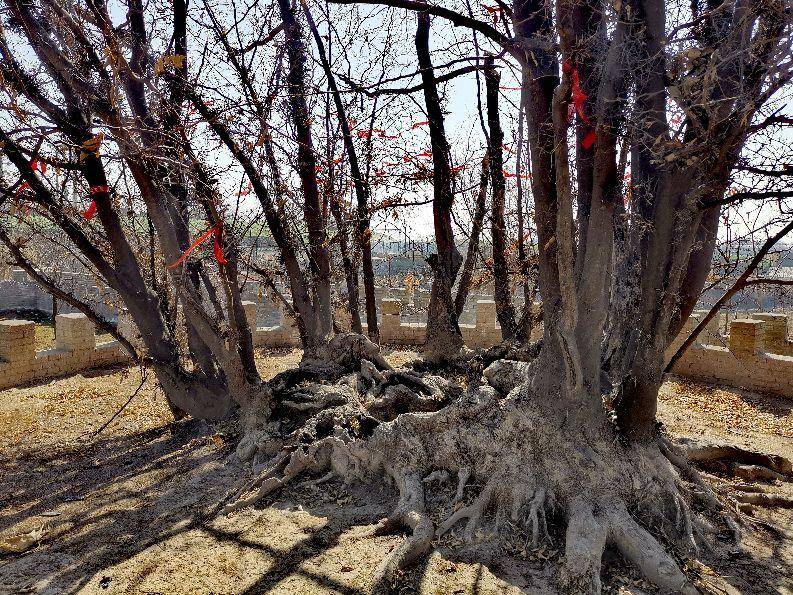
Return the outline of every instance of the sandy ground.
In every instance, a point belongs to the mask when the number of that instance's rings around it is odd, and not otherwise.
[[[0,392],[0,542],[17,536],[32,542],[28,550],[0,557],[0,593],[201,593],[353,594],[362,592],[379,561],[400,541],[399,535],[372,538],[366,532],[392,508],[396,498],[390,486],[345,486],[333,482],[317,487],[306,477],[259,506],[231,516],[206,520],[201,515],[245,472],[235,461],[222,428],[191,421],[173,424],[151,377],[131,404],[100,434],[95,433],[118,409],[141,383],[140,370],[119,368]],[[463,547],[452,537],[439,544],[434,553],[401,577],[402,592],[424,595],[550,593],[560,540],[544,544],[536,551],[528,551],[519,535],[507,541],[508,549],[496,549],[482,533],[476,543]],[[793,401],[729,389],[721,389],[672,378],[664,386],[658,413],[672,435],[709,437],[793,457]],[[763,509],[755,513],[758,521],[747,529],[742,547],[716,545],[720,555],[706,563],[687,562],[711,593],[793,593],[793,510]],[[604,580],[606,593],[653,592],[617,555],[608,554],[605,561]],[[260,354],[258,364],[267,378],[298,363],[299,351]],[[392,352],[387,355],[396,364],[412,358],[411,352]],[[730,482],[710,477],[715,486]]]

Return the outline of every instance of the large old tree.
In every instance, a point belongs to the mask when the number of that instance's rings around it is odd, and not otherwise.
[[[201,217],[222,239],[225,220],[239,204],[225,205],[218,194],[223,167],[211,175],[204,162],[218,139],[256,197],[279,253],[292,311],[314,364],[346,353],[344,371],[353,371],[337,385],[301,381],[290,394],[292,410],[275,412],[283,430],[277,437],[255,422],[237,450],[243,458],[253,457],[265,470],[233,495],[226,512],[264,497],[304,471],[329,472],[348,480],[394,480],[400,495],[394,513],[378,526],[378,532],[407,527],[409,535],[380,565],[374,590],[388,591],[396,572],[428,551],[434,539],[465,519],[469,537],[490,518],[502,529],[506,517],[527,530],[534,545],[548,532],[565,533],[559,583],[564,593],[599,593],[601,555],[612,544],[654,583],[668,592],[696,592],[661,535],[679,537],[680,548],[693,551],[733,521],[658,427],[656,409],[666,349],[693,309],[710,270],[722,207],[743,150],[753,133],[781,122],[764,107],[789,82],[791,14],[781,1],[517,0],[512,7],[499,3],[493,26],[463,12],[417,0],[333,0],[339,4],[385,4],[416,20],[408,45],[415,52],[433,165],[432,211],[437,253],[431,259],[432,281],[427,347],[433,356],[409,369],[391,370],[362,336],[335,344],[331,309],[332,252],[328,213],[340,205],[332,191],[322,191],[319,144],[332,145],[332,134],[320,136],[309,59],[312,33],[351,167],[357,250],[365,254],[370,194],[349,127],[349,93],[364,92],[332,64],[323,40],[335,39],[334,9],[301,12],[286,0],[271,7],[254,4],[255,23],[222,23],[207,5],[205,27],[195,34],[205,48],[193,75],[188,70],[185,4],[173,2],[173,29],[159,36],[161,59],[154,58],[143,3],[131,0],[121,21],[115,23],[103,2],[4,2],[3,84],[14,98],[24,99],[0,123],[4,154],[19,179],[5,183],[5,199],[34,205],[32,216],[58,227],[84,262],[121,296],[140,330],[149,362],[175,406],[203,418],[226,414],[229,395],[251,419],[264,420],[276,408],[253,363],[252,343],[240,300],[239,247],[227,236],[216,261],[188,260],[169,269],[190,244],[190,218]],[[543,339],[538,344],[472,355],[464,350],[452,292],[463,260],[455,243],[453,208],[457,190],[439,75],[429,42],[431,22],[450,22],[477,37],[477,60],[485,71],[488,139],[476,204],[477,242],[491,185],[491,230],[501,326],[507,336],[520,338],[506,273],[505,182],[497,69],[511,64],[521,72],[521,131],[530,163]],[[99,222],[85,223],[61,188],[44,177],[40,160],[69,171],[70,183],[95,197]],[[426,493],[452,474],[458,487],[438,527],[427,509]],[[53,291],[59,290],[28,258],[24,241],[0,235],[17,261]],[[20,230],[42,230],[38,220],[16,215]],[[113,147],[109,155],[99,152],[97,126]],[[117,197],[124,187],[130,206],[124,221]],[[359,139],[371,139],[377,108]],[[491,44],[491,56],[480,58],[478,42]]]
[[[540,351],[519,382],[498,382],[496,370],[486,372],[491,385],[471,386],[463,396],[434,413],[396,415],[373,429],[346,422],[331,436],[324,427],[328,419],[317,419],[316,441],[275,462],[259,480],[262,496],[305,469],[327,469],[349,480],[391,476],[400,492],[399,504],[380,529],[406,526],[412,534],[381,565],[376,584],[385,589],[394,571],[428,550],[433,538],[465,519],[470,536],[488,512],[529,525],[534,540],[546,529],[546,511],[562,511],[566,530],[565,554],[559,580],[565,593],[600,592],[600,561],[605,545],[612,544],[660,588],[672,592],[697,592],[668,551],[646,527],[659,527],[693,549],[716,528],[691,516],[692,500],[703,500],[712,511],[720,506],[700,483],[690,490],[687,481],[696,478],[658,428],[655,415],[666,347],[692,310],[710,268],[723,199],[743,147],[762,123],[762,105],[790,80],[789,43],[791,11],[783,2],[696,2],[684,7],[662,2],[625,1],[617,3],[517,1],[512,8],[513,35],[447,8],[413,0],[381,0],[374,3],[417,12],[417,48],[433,142],[436,235],[439,242],[433,300],[448,310],[447,275],[455,274],[460,261],[454,250],[446,249],[443,213],[447,161],[442,136],[443,115],[435,106],[433,71],[424,42],[430,18],[444,19],[488,37],[522,65],[538,249],[544,330]],[[454,507],[440,527],[434,527],[426,508],[424,479],[440,469],[459,476],[458,501],[468,480],[484,487],[468,505]],[[441,317],[432,323],[445,326],[445,340],[454,344],[454,327]],[[667,510],[680,510],[677,522],[669,520]]]

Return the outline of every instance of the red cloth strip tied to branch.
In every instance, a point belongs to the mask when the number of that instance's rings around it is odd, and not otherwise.
[[[573,66],[568,60],[563,65],[563,71],[568,74],[570,74],[572,87],[571,92],[571,99],[576,111],[583,122],[588,125],[592,125],[584,110],[584,104],[588,96],[581,88],[580,83],[580,76],[577,67]]]
[[[167,267],[171,269],[175,268],[186,260],[193,251],[197,248],[211,236],[213,236],[214,240],[213,250],[215,258],[220,265],[226,265],[227,261],[223,254],[219,239],[222,232],[222,224],[217,224],[209,229],[200,236],[188,247],[177,261]]]
[[[577,67],[573,66],[569,61],[565,61],[563,65],[563,71],[571,76],[571,95],[572,103],[580,119],[588,126],[592,126],[592,123],[585,113],[584,106],[586,100],[588,96],[581,88],[580,83],[580,76]],[[593,129],[588,131],[582,140],[582,146],[586,151],[593,146],[597,139],[596,131]]]
[[[47,166],[46,162],[42,161],[35,157],[30,163],[32,171],[39,171],[43,174],[45,174],[47,170]]]
[[[594,129],[590,129],[587,133],[582,140],[582,147],[587,150],[591,148],[594,144],[597,139],[596,133]]]
[[[92,199],[90,204],[88,208],[82,214],[84,218],[88,221],[92,220],[96,214],[97,210],[97,204],[95,199]],[[108,193],[110,189],[107,185],[92,186],[89,191],[92,196],[95,196],[101,193]]]

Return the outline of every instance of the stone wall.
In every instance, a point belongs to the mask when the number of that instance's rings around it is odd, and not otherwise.
[[[35,323],[23,320],[0,320],[0,389],[16,386],[27,382],[76,373],[83,370],[129,361],[128,356],[116,340],[96,345],[93,325],[85,315],[78,313],[56,315],[56,348],[35,352]],[[426,325],[422,323],[401,323],[402,301],[387,297],[381,301],[381,339],[384,344],[410,346],[420,346],[426,339]],[[255,347],[286,348],[300,346],[299,334],[293,322],[281,316],[277,325],[261,327],[257,326],[259,303],[255,301],[244,301],[243,305],[249,323],[254,330],[253,341]],[[480,300],[476,307],[476,325],[460,325],[466,344],[472,347],[489,347],[500,342],[500,327],[496,325],[495,304],[492,300]],[[137,346],[141,344],[135,328],[128,316],[123,311],[119,316],[119,332]]]
[[[729,324],[730,333],[727,337],[720,334],[716,324],[712,324],[683,355],[674,366],[673,373],[695,379],[758,391],[793,397],[793,342],[788,339],[788,317],[781,313],[758,313],[746,318],[732,320]],[[702,313],[698,312],[692,315],[678,337],[667,350],[667,358],[671,356],[701,319]]]
[[[718,322],[712,323],[674,367],[673,372],[682,376],[793,397],[793,344],[788,337],[788,317],[780,313],[761,313],[729,322],[729,336],[721,335]],[[56,348],[35,352],[34,322],[20,320],[0,321],[0,389],[89,369],[128,361],[128,357],[116,340],[96,345],[93,325],[82,313],[56,315]],[[403,300],[390,297],[381,300],[381,342],[386,345],[419,346],[426,341],[426,324],[402,322]],[[280,315],[276,325],[260,327],[256,323],[260,315],[258,302],[247,300],[243,304],[250,326],[255,328],[253,339],[255,347],[286,348],[300,346],[299,336],[294,323]],[[465,344],[472,348],[494,346],[501,340],[501,331],[496,321],[496,308],[493,300],[483,299],[476,302],[474,324],[460,324]],[[691,316],[683,330],[667,352],[669,357],[699,321],[704,313],[696,312]],[[139,340],[128,318],[122,314],[119,320],[119,331],[137,345]]]
[[[0,321],[0,389],[16,386],[31,381],[71,374],[87,369],[125,362],[129,359],[117,341],[96,344],[93,324],[82,314],[63,314],[56,316],[56,348],[39,351],[35,351],[35,323],[22,320],[8,320]]]

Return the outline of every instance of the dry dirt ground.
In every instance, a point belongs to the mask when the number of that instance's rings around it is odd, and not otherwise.
[[[151,377],[125,410],[100,433],[96,433],[140,385],[140,370],[117,368],[0,392],[0,545],[16,544],[26,551],[0,555],[0,593],[197,593],[353,594],[362,592],[379,561],[399,542],[401,536],[370,537],[367,531],[394,506],[395,494],[389,486],[355,486],[348,488],[333,482],[316,486],[306,477],[258,506],[227,517],[204,520],[200,512],[216,502],[245,471],[234,459],[230,429],[189,421],[173,424]],[[723,389],[672,378],[663,386],[659,416],[673,436],[709,437],[793,458],[793,401],[730,389]],[[453,535],[438,546],[432,555],[400,577],[402,593],[473,595],[477,594],[550,593],[559,539],[531,552],[519,541],[495,548],[482,533],[479,543],[462,546]],[[757,509],[741,545],[716,544],[717,554],[706,563],[685,562],[707,593],[793,593],[793,509]],[[604,593],[653,593],[617,555],[606,554]],[[261,353],[258,363],[267,378],[297,364],[299,351]],[[407,351],[387,354],[392,363],[401,363],[414,356]],[[731,489],[730,479],[707,476],[716,488]],[[789,482],[773,488],[791,494]]]

